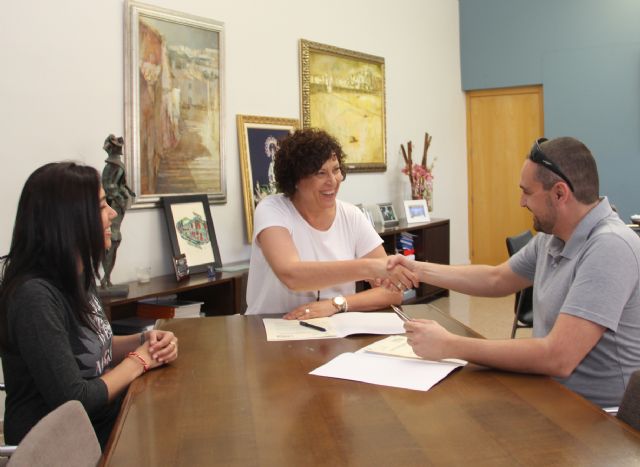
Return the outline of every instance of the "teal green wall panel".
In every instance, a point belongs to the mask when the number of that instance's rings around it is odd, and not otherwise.
[[[626,221],[632,213],[640,213],[640,192],[638,181],[640,170],[640,0],[459,0],[462,80],[464,90],[495,88],[534,84],[543,84],[544,94],[545,136],[552,137],[568,135],[578,137],[591,148],[598,162],[601,181],[601,194],[609,196]]]

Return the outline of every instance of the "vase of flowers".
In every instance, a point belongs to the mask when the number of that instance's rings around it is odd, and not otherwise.
[[[412,199],[425,199],[430,213],[433,209],[433,170],[435,159],[429,165],[427,161],[427,154],[432,138],[428,133],[425,133],[425,139],[422,159],[420,164],[414,163],[412,159],[412,141],[407,142],[407,151],[402,144],[401,149],[405,165],[402,170],[402,173],[407,174],[410,179]]]

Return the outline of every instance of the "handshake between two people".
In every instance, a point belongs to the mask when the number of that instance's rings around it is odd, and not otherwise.
[[[407,290],[413,288],[418,287],[420,282],[417,273],[417,263],[399,254],[380,259],[381,265],[380,269],[371,284],[377,286],[382,286],[393,292]]]

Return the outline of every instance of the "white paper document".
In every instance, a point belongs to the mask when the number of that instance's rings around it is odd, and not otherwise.
[[[440,361],[432,361],[424,360],[413,352],[413,350],[408,343],[405,335],[393,335],[377,341],[357,351],[358,353],[365,352],[389,356],[417,359],[427,362],[436,363],[442,363],[446,364],[450,363],[462,365],[466,365],[467,361],[456,359],[444,359]]]
[[[327,330],[323,331],[302,326],[298,320],[286,320],[279,318],[263,318],[268,341],[300,340],[311,339],[339,338],[354,334],[404,334],[403,322],[395,313],[381,312],[346,312],[327,317],[310,319],[304,321]]]
[[[427,391],[455,369],[467,363],[463,361],[440,361],[436,362],[413,358],[395,357],[371,353],[362,349],[355,353],[343,353],[326,364],[309,373],[313,375],[345,379],[386,386],[410,389],[414,390]]]

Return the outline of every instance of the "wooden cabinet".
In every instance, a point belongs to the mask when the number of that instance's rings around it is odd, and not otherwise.
[[[217,272],[214,277],[209,278],[206,273],[196,274],[180,282],[176,281],[175,275],[168,275],[151,278],[149,283],[142,284],[135,282],[129,283],[129,294],[125,297],[103,297],[102,300],[107,316],[111,320],[123,318],[135,315],[137,302],[142,299],[166,296],[176,294],[179,299],[205,302],[201,309],[208,315],[227,315],[243,313],[245,308],[246,271],[239,272]]]
[[[434,219],[428,223],[408,224],[403,220],[398,226],[389,228],[379,233],[384,242],[385,251],[389,254],[395,254],[399,235],[403,232],[408,232],[414,235],[414,243],[416,260],[444,264],[450,264],[450,232],[448,219]],[[429,301],[439,297],[448,295],[448,290],[422,283],[416,291],[416,297],[404,303],[411,303]],[[363,286],[361,283],[357,289],[362,290]]]

